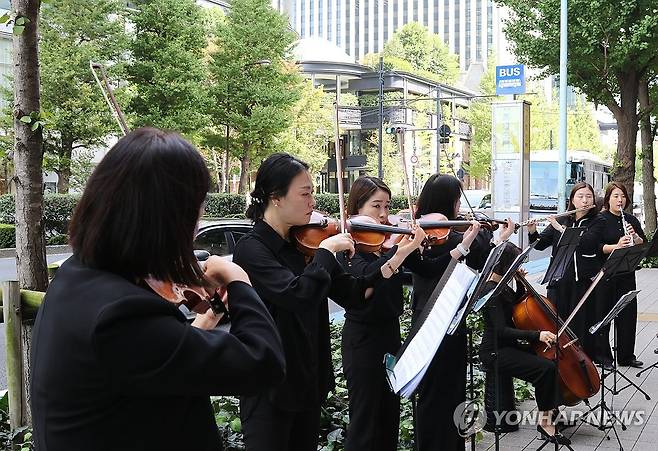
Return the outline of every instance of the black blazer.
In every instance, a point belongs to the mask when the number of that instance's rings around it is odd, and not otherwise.
[[[331,355],[328,303],[329,298],[346,308],[364,306],[366,288],[376,282],[377,276],[372,280],[355,277],[345,271],[332,253],[324,249],[318,249],[312,259],[307,263],[303,254],[290,242],[284,239],[264,221],[259,220],[250,232],[240,239],[234,250],[233,260],[246,270],[254,287],[272,314],[283,342],[286,362],[286,377],[283,384],[268,391],[268,399],[280,409],[288,411],[312,410],[326,400],[327,395],[334,387],[334,376]]]
[[[586,216],[577,221],[570,217],[558,218],[558,222],[565,227],[583,227],[586,229],[582,236],[575,253],[576,258],[569,263],[565,276],[577,281],[586,281],[595,275],[601,269],[601,259],[597,247],[591,243],[593,236],[590,231],[591,227],[595,222],[596,216]],[[538,250],[543,250],[551,246],[551,259],[554,257],[561,234],[550,224],[540,233],[536,232],[532,234],[528,234],[530,243],[538,241],[535,247]]]
[[[208,331],[192,327],[177,307],[152,293],[114,274],[89,268],[72,256],[58,271],[47,292],[37,317],[33,333],[31,395],[35,447],[38,451],[183,450],[221,450],[222,446],[210,401],[209,395],[232,395],[259,392],[281,382],[285,375],[282,345],[271,317],[253,289],[243,282],[232,282],[228,287],[231,330],[227,332],[216,329]]]

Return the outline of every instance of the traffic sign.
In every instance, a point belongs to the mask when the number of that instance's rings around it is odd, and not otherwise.
[[[444,138],[450,137],[451,133],[451,129],[450,128],[447,124],[443,124],[439,129],[439,135]]]
[[[507,65],[503,66],[496,66],[496,95],[504,95],[525,94],[525,76],[524,65]]]

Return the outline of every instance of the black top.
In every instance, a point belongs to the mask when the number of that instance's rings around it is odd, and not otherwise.
[[[451,257],[449,253],[462,241],[462,233],[452,231],[449,236],[447,242],[439,246],[434,246],[424,252],[423,258],[429,258],[434,259],[435,263],[432,275],[418,273],[414,271],[413,276],[413,293],[412,306],[415,317],[423,310],[430,296],[446,269],[450,261]],[[468,266],[478,270],[482,269],[492,248],[491,242],[492,234],[489,230],[481,229],[476,238],[470,247],[470,251],[465,260]]]
[[[540,331],[524,330],[516,328],[513,322],[512,315],[514,305],[518,302],[519,298],[523,293],[522,289],[515,293],[509,286],[505,286],[501,292],[496,296],[489,299],[485,307],[483,316],[484,320],[484,330],[479,352],[481,360],[488,365],[492,360],[491,355],[495,348],[494,345],[495,335],[497,335],[498,348],[507,347],[514,347],[518,346],[518,340],[525,340],[531,342],[537,341],[539,338]],[[497,283],[489,280],[484,287],[484,292],[487,293],[494,289]]]
[[[112,450],[215,450],[223,449],[208,395],[231,395],[258,392],[281,382],[284,376],[284,363],[282,346],[271,317],[253,289],[247,284],[237,281],[228,285],[229,307],[232,321],[230,333],[218,329],[207,331],[191,326],[178,308],[149,291],[114,274],[89,268],[73,257],[62,265],[48,289],[34,326],[31,359],[31,397],[35,448],[41,451]]]
[[[381,267],[397,252],[397,245],[390,250],[379,256],[373,253],[357,252],[351,259],[349,265],[342,257],[338,258],[344,268],[357,277],[362,277],[374,283],[374,291],[364,308],[346,308],[345,319],[362,323],[380,323],[384,321],[396,321],[403,312],[403,285],[411,283],[409,276],[403,269],[407,269],[430,278],[439,271],[443,272],[450,257],[446,260],[445,255],[435,258],[425,255],[421,258],[420,252],[416,250],[405,259],[398,273],[387,279],[381,276]]]
[[[323,402],[334,385],[333,369],[331,364],[330,337],[328,318],[328,297],[345,307],[364,304],[364,296],[368,283],[345,272],[332,253],[324,249],[318,249],[310,263],[306,264],[304,256],[293,244],[284,239],[264,221],[258,221],[252,230],[237,243],[233,256],[234,261],[246,270],[254,287],[267,306],[278,328],[284,347],[286,362],[286,377],[283,384],[269,391],[270,400],[281,409],[292,411],[311,409]]]
[[[576,258],[569,263],[564,277],[569,277],[577,281],[590,279],[600,270],[601,264],[599,256],[595,248],[588,246],[587,240],[583,239],[589,232],[590,228],[594,222],[595,216],[586,216],[577,221],[571,216],[556,219],[563,227],[584,227],[586,229],[576,250],[575,254]],[[551,259],[554,258],[561,235],[550,223],[541,233],[536,232],[528,234],[530,243],[538,241],[535,248],[540,251],[552,246]]]

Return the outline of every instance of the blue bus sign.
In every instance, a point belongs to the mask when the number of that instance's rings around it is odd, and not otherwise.
[[[507,65],[505,66],[496,66],[496,95],[502,95],[525,94],[525,82],[524,65]]]

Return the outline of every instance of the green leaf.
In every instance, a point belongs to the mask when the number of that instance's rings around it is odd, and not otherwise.
[[[23,115],[19,120],[20,122],[28,124],[32,122],[32,118],[28,115]]]
[[[233,432],[237,432],[236,433],[241,431],[241,425],[240,418],[234,418],[230,423],[230,427]]]
[[[21,26],[15,25],[13,28],[13,33],[14,35],[18,35],[22,34],[25,28],[25,26]]]
[[[38,120],[31,125],[31,131],[35,131],[39,128],[40,124],[40,123]]]
[[[10,14],[7,12],[8,13],[4,13],[1,17],[0,15],[0,24],[3,24],[8,22],[10,18]]]
[[[21,16],[22,17],[18,17],[15,21],[15,24],[21,26],[26,24],[26,18]]]

